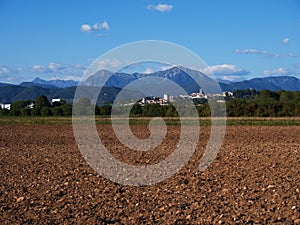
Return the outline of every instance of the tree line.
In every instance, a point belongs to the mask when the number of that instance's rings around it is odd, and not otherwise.
[[[238,117],[289,117],[300,116],[300,92],[284,91],[275,91],[264,90],[259,92],[252,89],[248,89],[246,90],[238,90],[234,91],[234,97],[225,97],[226,103],[226,112],[227,116]],[[72,116],[72,105],[67,103],[63,100],[51,103],[46,96],[38,96],[33,102],[20,100],[13,102],[10,110],[4,109],[0,109],[0,115],[5,116]],[[166,105],[152,104],[143,105],[137,103],[132,106],[120,106],[114,108],[114,113],[118,114],[119,112],[120,115],[126,111],[130,111],[130,116],[161,117],[178,117],[178,112],[173,104]],[[101,106],[93,105],[88,98],[83,98],[77,102],[74,108],[78,115],[91,115],[92,111],[95,115],[106,116],[111,115],[112,107],[109,103]],[[195,102],[198,115],[201,117],[207,117],[211,115],[210,106],[208,102],[203,101],[200,105],[199,102]],[[184,108],[184,112],[188,115],[190,115],[190,109]],[[175,107],[184,107],[186,107],[180,104]]]
[[[275,91],[263,90],[252,95],[245,97],[244,98],[242,94],[239,98],[235,97],[226,103],[227,109],[227,115],[235,117],[245,116],[254,117],[252,116],[261,117],[295,117],[300,116],[300,92],[284,91]],[[235,92],[233,96],[236,96]]]
[[[43,95],[38,97],[33,101],[29,100],[18,100],[12,103],[10,107],[10,110],[5,109],[1,109],[0,111],[0,115],[5,116],[71,116],[72,114],[72,106],[71,104],[67,104],[64,100],[59,100],[61,101],[51,103],[47,98],[47,97]]]

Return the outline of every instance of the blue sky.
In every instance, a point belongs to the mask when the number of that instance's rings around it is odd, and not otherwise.
[[[143,0],[128,1],[114,0],[100,1],[42,0],[0,0],[0,26],[2,30],[0,37],[0,82],[11,83],[18,83],[32,80],[36,77],[47,79],[79,79],[87,66],[96,58],[113,48],[125,43],[142,40],[161,40],[173,42],[188,48],[197,54],[209,65],[208,69],[221,79],[238,80],[275,75],[292,75],[300,78],[300,0],[294,0],[192,0],[169,0],[165,1]]]

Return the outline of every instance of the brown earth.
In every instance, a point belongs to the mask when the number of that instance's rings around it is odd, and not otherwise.
[[[2,125],[0,131],[0,224],[300,224],[300,127],[227,127],[225,139],[217,157],[206,171],[198,172],[197,167],[209,135],[209,127],[201,127],[201,138],[196,151],[188,164],[174,176],[158,184],[139,187],[121,185],[101,177],[86,163],[76,145],[71,125]],[[178,127],[168,127],[168,138],[162,144],[160,150],[148,152],[131,152],[119,145],[108,125],[98,125],[100,136],[115,157],[127,163],[136,164],[155,163],[170,154],[178,136]],[[142,138],[147,137],[146,126],[136,126],[132,128],[136,135]]]

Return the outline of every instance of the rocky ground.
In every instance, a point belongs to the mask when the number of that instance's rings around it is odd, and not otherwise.
[[[217,157],[206,171],[199,172],[197,167],[209,135],[209,127],[201,127],[201,138],[195,153],[187,165],[171,178],[155,185],[138,187],[117,184],[98,175],[85,161],[76,145],[71,125],[1,125],[0,134],[0,224],[300,224],[300,127],[269,127],[235,126],[227,127],[225,139]],[[119,144],[108,125],[98,125],[99,133],[105,144],[116,158],[125,162],[138,165],[157,162],[171,153],[179,134],[178,127],[168,127],[168,138],[162,144],[161,149],[155,152],[131,152],[127,149],[118,146]],[[147,137],[147,126],[134,126],[134,133],[142,138]]]

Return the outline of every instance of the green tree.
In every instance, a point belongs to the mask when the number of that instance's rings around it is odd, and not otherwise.
[[[247,102],[246,99],[232,99],[231,101],[227,102],[226,107],[227,111],[227,115],[230,116],[237,117],[246,115],[245,114]]]
[[[75,115],[79,116],[86,115],[92,115],[94,112],[95,108],[96,107],[92,105],[90,99],[88,98],[80,98],[78,102],[74,103],[73,104]]]
[[[21,114],[20,110],[10,109],[9,111],[9,115],[12,116],[20,116]]]
[[[160,105],[158,104],[148,104],[144,106],[143,111],[143,115],[149,117],[157,117],[164,116],[164,113]]]
[[[72,116],[72,105],[68,104],[65,104],[61,106],[62,111],[62,115],[65,116]]]
[[[40,110],[44,107],[50,107],[51,105],[51,104],[48,100],[46,96],[42,95],[43,96],[40,96],[35,99],[34,108],[40,109]]]
[[[41,110],[39,108],[33,107],[35,108],[31,109],[31,116],[40,116],[41,114]]]
[[[9,114],[9,110],[4,108],[5,109],[1,109],[0,111],[0,115],[3,116],[8,116]]]
[[[295,106],[294,116],[295,116],[299,117],[300,115],[300,103],[297,103]]]
[[[176,108],[172,105],[168,105],[170,106],[167,106],[165,113],[165,117],[177,117],[178,115]]]
[[[256,112],[255,111],[255,116],[262,117],[270,117],[270,116],[274,117],[278,116],[278,114],[280,111],[280,106],[277,101],[271,99],[267,99],[264,101],[260,101],[258,102],[258,106]]]
[[[285,103],[289,103],[294,102],[295,98],[294,93],[291,91],[283,91],[279,92],[280,95],[279,102],[285,104]]]
[[[24,116],[31,116],[31,109],[29,108],[24,108],[22,109],[21,110],[21,115]]]
[[[100,108],[97,104],[95,107],[95,115],[101,115],[100,112]]]
[[[139,116],[142,115],[142,108],[141,104],[134,104],[131,110],[130,114],[135,116]]]
[[[14,101],[11,105],[11,107],[9,113],[12,116],[21,116],[22,114],[21,110],[27,107],[31,102],[32,101],[16,100],[18,101]]]
[[[20,110],[24,108],[30,104],[32,102],[30,101],[16,100],[18,101],[14,101],[11,105],[11,109],[18,110]]]
[[[258,107],[257,103],[252,99],[250,99],[246,101],[246,105],[245,108],[246,106],[244,113],[245,115],[243,116],[254,116],[256,111]]]
[[[273,100],[278,101],[280,97],[280,94],[279,94],[275,92],[273,92],[269,90],[262,90],[256,97],[255,99],[258,101],[264,101]]]
[[[45,108],[44,106],[41,110],[41,116],[51,116],[52,114],[52,112],[50,108],[45,106]]]
[[[250,88],[251,89],[239,90],[235,90],[233,93],[234,97],[237,98],[243,98],[250,99],[258,95],[259,92],[254,89]]]
[[[100,107],[100,115],[111,115],[112,106],[108,104],[106,104]]]
[[[295,104],[292,102],[286,101],[288,102],[282,103],[280,104],[281,108],[281,109],[278,113],[279,116],[284,117],[289,116],[287,117],[294,116],[295,114]]]
[[[52,115],[55,116],[63,116],[63,112],[62,107],[54,107],[52,110]]]

